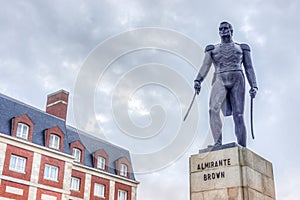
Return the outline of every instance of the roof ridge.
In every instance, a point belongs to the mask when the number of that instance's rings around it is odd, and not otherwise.
[[[95,138],[97,140],[112,146],[125,151],[129,152],[129,150],[123,147],[121,147],[108,141],[103,139],[91,134],[92,133],[89,133],[77,128],[70,125],[66,125],[66,128],[72,129],[72,130],[77,132],[77,134],[82,135],[84,135],[91,138]]]
[[[47,115],[60,120],[63,121],[64,121],[64,120],[58,117],[48,113],[45,111],[39,108],[35,107],[34,106],[29,104],[30,103],[25,103],[12,97],[6,95],[0,92],[0,97],[2,97],[8,100],[19,104],[20,105],[22,105],[34,110]]]

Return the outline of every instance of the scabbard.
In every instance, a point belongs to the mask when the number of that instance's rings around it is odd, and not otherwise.
[[[255,139],[254,135],[254,131],[253,118],[253,99],[255,98],[251,97],[250,112],[250,116],[251,130],[252,138]]]

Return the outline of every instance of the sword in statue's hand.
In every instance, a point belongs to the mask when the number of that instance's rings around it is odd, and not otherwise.
[[[195,91],[191,102],[187,111],[184,117],[183,121],[185,121],[187,117],[188,116],[194,102],[197,92]]]

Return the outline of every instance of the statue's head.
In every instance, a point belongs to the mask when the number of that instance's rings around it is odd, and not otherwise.
[[[221,22],[219,28],[219,34],[221,38],[222,38],[226,37],[231,38],[233,34],[233,29],[231,24],[225,21],[223,22]]]

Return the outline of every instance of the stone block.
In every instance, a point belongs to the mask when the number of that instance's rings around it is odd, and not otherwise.
[[[275,189],[274,180],[271,178],[267,176],[263,176],[262,183],[263,189],[263,193],[275,199]]]
[[[247,200],[273,200],[276,198],[272,198],[266,195],[264,195],[264,194],[250,188],[246,188],[245,187],[244,192],[246,195],[244,196],[248,197],[243,199]]]
[[[228,167],[225,169],[219,169],[207,170],[196,173],[192,173],[191,176],[191,191],[194,192],[206,190],[218,189],[222,188],[231,187],[236,187],[241,185],[241,180],[240,167],[238,166],[231,166],[233,167]]]
[[[209,149],[199,150],[200,154],[190,156],[190,194],[191,200],[198,200],[205,199],[212,200],[216,199],[221,200],[252,200],[256,199],[263,200],[275,200],[275,191],[273,173],[272,164],[268,161],[246,148],[231,144],[219,147],[210,152]]]
[[[196,192],[191,194],[191,199],[200,200],[204,200],[204,197],[202,192]]]
[[[266,175],[271,178],[274,179],[273,176],[273,167],[271,162],[266,162],[266,166],[267,170]]]
[[[243,175],[243,186],[252,188],[258,191],[262,192],[263,190],[263,179],[262,174],[254,170],[247,166],[243,166],[245,167],[242,167]]]
[[[272,164],[268,161],[246,148],[240,148],[240,165],[243,166],[247,166],[265,175],[273,176],[272,175]]]
[[[235,187],[231,188],[228,188],[227,190],[228,196],[228,200],[243,200],[243,189],[240,187]]]
[[[204,200],[226,200],[228,199],[227,190],[225,189],[220,189],[218,190],[212,190],[203,192],[203,194]]]
[[[236,148],[233,148],[229,149],[225,149],[221,151],[217,151],[207,152],[200,154],[192,155],[190,159],[190,172],[192,172],[199,171],[199,167],[202,167],[201,165],[202,163],[204,168],[205,166],[205,164],[208,163],[224,160],[223,161],[222,163],[224,167],[225,166],[229,164],[228,163],[232,166],[239,165],[239,158],[238,149]],[[210,167],[213,168],[215,167]]]

